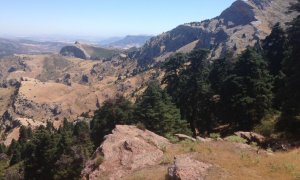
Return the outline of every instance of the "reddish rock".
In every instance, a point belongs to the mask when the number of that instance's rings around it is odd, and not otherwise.
[[[196,139],[187,135],[183,134],[177,134],[173,135],[176,136],[180,141],[185,140],[190,140],[194,142],[196,141]]]
[[[162,148],[170,144],[168,140],[151,132],[147,130],[141,130],[134,126],[123,126],[117,125],[116,127],[110,135],[106,136],[105,140],[102,144],[96,151],[94,154],[93,159],[88,162],[86,166],[82,172],[83,179],[90,179],[88,180],[98,179],[104,176],[110,179],[121,179],[126,175],[132,173],[133,171],[141,169],[149,166],[158,165],[161,161],[163,154]],[[103,161],[100,166],[98,163],[99,155],[103,155]]]
[[[179,155],[181,156],[177,156],[172,166],[168,168],[168,175],[171,180],[203,180],[207,176],[209,168],[213,167],[212,166],[211,164],[204,163],[196,160],[190,155]]]
[[[249,143],[253,142],[260,143],[260,144],[264,142],[266,138],[263,136],[257,133],[251,132],[246,132],[238,131],[240,132],[235,132],[234,134],[242,138],[246,139]]]

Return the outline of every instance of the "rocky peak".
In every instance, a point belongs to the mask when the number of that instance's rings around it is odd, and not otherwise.
[[[247,2],[243,0],[237,0],[239,1],[235,1],[231,6],[221,13],[221,15],[217,18],[223,19],[227,25],[232,26],[245,25],[250,23],[251,22],[256,20],[255,16],[254,7],[253,7]]]
[[[187,23],[179,26],[174,29],[153,38],[144,45],[135,55],[135,57],[141,67],[146,67],[153,66],[156,62],[163,61],[172,54],[178,52],[182,52],[186,53],[198,48],[205,48],[211,50],[210,59],[217,59],[224,56],[228,50],[233,51],[234,55],[238,55],[248,46],[254,46],[259,41],[263,39],[270,34],[272,27],[278,22],[284,23],[290,21],[295,17],[295,14],[286,14],[291,3],[295,3],[297,0],[237,0],[228,8],[215,18],[199,22]]]
[[[259,9],[263,9],[261,10],[265,9],[265,8],[270,6],[272,2],[272,0],[247,0],[249,1],[245,1],[253,4],[255,4]]]

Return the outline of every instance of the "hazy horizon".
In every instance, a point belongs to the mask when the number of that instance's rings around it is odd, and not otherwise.
[[[0,10],[2,14],[0,18],[0,37],[27,37],[44,39],[60,37],[64,38],[68,37],[75,38],[85,37],[83,39],[96,38],[100,40],[112,37],[122,37],[128,35],[157,35],[161,33],[172,29],[181,24],[191,22],[204,20],[217,16],[226,8],[235,1],[233,0],[225,0],[221,1],[217,0],[206,1],[190,0],[185,1],[175,0],[167,0],[162,2],[157,0],[151,1],[144,1],[132,0],[128,2],[115,0],[107,1],[100,1],[92,0],[88,2],[82,0],[74,1],[69,0],[61,1],[58,0],[46,1],[31,0],[23,1],[12,0],[1,2]]]

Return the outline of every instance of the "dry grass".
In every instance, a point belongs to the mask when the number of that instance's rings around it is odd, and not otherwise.
[[[13,95],[15,89],[13,88],[0,88],[0,113],[1,115],[7,110],[8,106],[9,105],[11,100],[11,96]]]
[[[128,176],[123,178],[125,180],[162,180],[166,179],[167,171],[167,166],[160,165],[158,166],[157,166],[141,170],[134,173]]]
[[[300,149],[293,150],[289,152],[279,152],[272,154],[268,154],[262,151],[257,155],[257,149],[252,147],[244,147],[237,143],[216,141],[208,143],[195,143],[187,141],[167,147],[164,157],[168,157],[168,160],[173,158],[177,155],[189,153],[193,153],[197,160],[215,165],[210,171],[206,179],[240,179],[247,180],[260,179],[264,180],[269,179],[278,179],[282,180],[295,179],[300,179]],[[168,161],[169,164],[162,163],[161,165],[141,170],[136,172],[128,177],[126,179],[165,179],[167,172],[167,166],[173,162]]]

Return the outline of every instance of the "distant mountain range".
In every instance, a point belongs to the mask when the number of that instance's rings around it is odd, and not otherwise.
[[[62,47],[66,46],[66,43],[54,42],[41,42],[28,40],[20,39],[6,39],[0,38],[0,57],[16,54],[34,54],[51,53],[55,53],[59,52]]]
[[[152,38],[152,36],[141,35],[133,36],[129,35],[123,38],[118,37],[114,37],[101,41],[99,46],[92,44],[84,43],[76,41],[74,45],[68,45],[62,48],[60,52],[60,54],[64,56],[75,57],[83,59],[94,59],[92,60],[101,59],[107,59],[112,57],[124,51],[130,52],[132,51],[136,51],[138,47],[139,48],[143,46],[146,42]]]
[[[145,43],[153,37],[154,36],[144,35],[129,35],[125,37],[124,38],[116,37],[101,41],[100,40],[100,45],[106,47],[122,49],[127,49],[134,48],[132,47],[138,48],[142,47]]]
[[[211,50],[210,57],[212,59],[216,59],[224,56],[226,52],[231,51],[236,55],[240,54],[248,46],[253,46],[258,42],[266,37],[270,33],[273,26],[279,21],[283,26],[285,22],[289,22],[294,17],[294,14],[286,14],[291,3],[295,3],[297,0],[237,0],[228,8],[221,13],[221,15],[212,19],[198,22],[187,23],[179,26],[172,30],[152,38],[135,54],[134,58],[138,60],[138,64],[142,67],[153,66],[156,62],[163,61],[172,54],[178,52],[189,52],[194,49],[201,48],[205,48]]]

